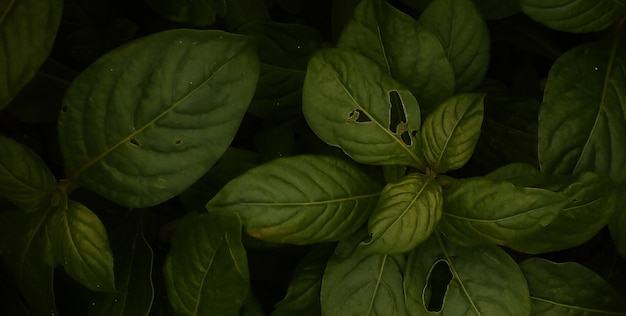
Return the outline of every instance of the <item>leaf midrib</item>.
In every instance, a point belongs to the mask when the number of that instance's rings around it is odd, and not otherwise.
[[[209,206],[213,205],[223,207],[231,205],[261,206],[312,206],[334,204],[370,198],[375,197],[380,195],[380,191],[375,193],[352,196],[348,197],[329,200],[314,201],[308,202],[235,202],[223,204],[210,204]]]
[[[12,0],[6,8],[6,9],[0,17],[0,25],[1,27],[9,13],[10,12],[11,12],[13,6],[16,2],[18,0]]]

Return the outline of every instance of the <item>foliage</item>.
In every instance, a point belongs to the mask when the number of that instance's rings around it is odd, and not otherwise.
[[[403,0],[317,1],[205,0],[201,1],[137,0],[123,4],[109,0],[21,1],[0,1],[0,244],[3,312],[15,315],[625,315],[626,243],[626,5],[618,0]]]

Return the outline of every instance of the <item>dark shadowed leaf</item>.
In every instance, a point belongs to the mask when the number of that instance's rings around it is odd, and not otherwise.
[[[599,31],[608,27],[623,17],[626,12],[626,6],[613,0],[520,0],[523,12],[535,20],[551,28],[562,31],[578,33],[583,33]]]
[[[481,14],[486,19],[501,19],[515,14],[521,11],[519,0],[473,0],[473,2]],[[434,0],[403,0],[401,1],[410,7],[420,11],[422,11]]]
[[[145,0],[155,11],[170,20],[178,22],[186,22],[201,26],[207,26],[214,23],[216,15],[225,15],[227,8],[226,0]]]
[[[618,251],[623,258],[626,258],[626,208],[623,206],[626,205],[626,199],[623,198],[626,196],[626,192],[623,188],[618,195],[617,203],[618,207],[616,212],[613,215],[609,223],[609,227],[613,242],[615,245]]]

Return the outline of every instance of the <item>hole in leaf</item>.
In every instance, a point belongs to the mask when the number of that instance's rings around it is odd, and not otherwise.
[[[61,111],[65,113],[66,112],[68,111],[68,106],[62,106],[60,109]]]
[[[355,109],[348,114],[348,121],[351,123],[362,123],[371,122],[371,119],[359,109]]]
[[[402,131],[399,132],[398,129],[399,126],[405,126],[407,122],[405,108],[403,104],[402,100],[398,92],[394,90],[395,91],[389,91],[390,109],[390,116],[389,129],[394,133],[398,133],[402,134]]]
[[[452,279],[452,275],[448,263],[443,260],[439,260],[431,269],[428,276],[428,282],[423,294],[423,299],[426,309],[431,312],[440,312],[442,309],[444,300],[449,284]]]
[[[136,146],[140,146],[140,145],[137,139],[132,138],[131,140],[130,138],[130,143]]]
[[[401,138],[404,143],[408,146],[411,146],[412,144],[412,139],[408,132],[409,131],[405,131],[401,134]]]
[[[418,132],[417,130],[413,130],[411,133],[412,136],[415,137],[417,136]]]
[[[175,144],[178,145],[182,144],[182,140],[179,139],[175,141]]]

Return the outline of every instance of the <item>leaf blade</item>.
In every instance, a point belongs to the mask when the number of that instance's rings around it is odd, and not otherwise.
[[[162,0],[145,0],[156,12],[172,21],[193,23],[194,25],[201,26],[207,26],[213,24],[217,15],[223,16],[226,12],[226,0],[186,0],[182,1]]]
[[[522,11],[533,19],[553,29],[563,31],[577,33],[584,33],[600,31],[608,27],[620,19],[626,12],[626,6],[615,1],[607,0],[550,0],[546,1],[538,0],[521,0],[521,5]]]

